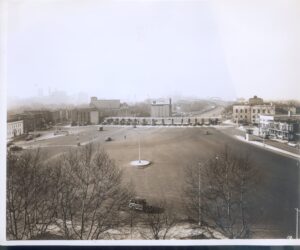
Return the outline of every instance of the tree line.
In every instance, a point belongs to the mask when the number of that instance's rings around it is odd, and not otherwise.
[[[50,161],[44,161],[41,150],[13,153],[7,152],[7,204],[6,208],[7,226],[7,238],[11,240],[19,240],[34,239],[47,233],[53,225],[59,229],[63,239],[77,239],[81,240],[104,239],[108,230],[125,226],[130,228],[137,227],[137,222],[147,228],[147,234],[140,232],[144,239],[166,239],[170,231],[179,221],[175,211],[166,205],[166,201],[159,201],[159,212],[144,213],[128,212],[128,201],[135,196],[134,187],[124,182],[123,172],[108,155],[103,149],[90,144],[75,150],[71,150]],[[183,193],[183,199],[187,217],[193,220],[198,227],[210,231],[215,230],[230,238],[251,238],[251,226],[253,222],[251,200],[253,196],[253,191],[258,180],[258,171],[250,162],[248,156],[236,156],[227,147],[221,154],[208,160],[205,164],[195,164],[185,167],[185,183]]]

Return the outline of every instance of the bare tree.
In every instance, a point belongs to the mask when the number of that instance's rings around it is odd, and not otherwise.
[[[236,156],[226,147],[222,154],[207,161],[206,164],[201,164],[189,167],[186,176],[186,187],[185,192],[187,199],[187,210],[189,215],[198,221],[201,217],[201,221],[199,224],[207,229],[214,229],[220,232],[229,238],[246,238],[250,237],[251,231],[251,224],[253,220],[255,208],[251,206],[253,198],[255,200],[255,188],[259,180],[259,174],[257,169],[251,164],[248,156]]]
[[[28,239],[42,234],[46,232],[50,224],[53,223],[55,217],[56,211],[55,203],[56,195],[52,190],[54,184],[48,174],[47,166],[41,164],[41,156],[40,149],[32,152],[27,152],[16,155],[8,152],[7,159],[7,238],[17,240]]]
[[[76,151],[71,151],[67,154],[64,154],[56,163],[47,165],[42,161],[40,150],[34,151],[29,151],[19,154],[12,154],[8,152],[7,159],[7,233],[8,239],[14,239],[18,240],[35,238],[46,233],[50,225],[55,223],[60,226],[66,239],[97,239],[102,237],[102,233],[121,224],[123,218],[119,217],[121,208],[127,206],[129,200],[131,196],[130,191],[128,186],[122,183],[122,173],[104,151],[99,149],[95,152],[91,144]]]
[[[177,221],[176,215],[175,214],[170,207],[168,210],[165,205],[165,202],[161,202],[159,206],[154,208],[156,211],[146,213],[143,219],[143,222],[146,227],[149,231],[149,234],[145,232],[141,233],[144,238],[148,238],[157,240],[162,239],[166,239],[171,228],[172,228],[176,225]]]
[[[127,187],[122,184],[122,172],[108,156],[104,151],[98,148],[96,152],[91,144],[75,151],[71,151],[67,154],[64,154],[58,162],[58,171],[59,183],[57,191],[59,195],[58,203],[59,205],[59,216],[62,220],[62,228],[66,239],[98,239],[102,237],[104,232],[119,225],[121,221],[120,214],[120,209],[127,205],[130,195]]]

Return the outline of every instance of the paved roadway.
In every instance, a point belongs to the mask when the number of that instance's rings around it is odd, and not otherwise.
[[[296,160],[238,141],[230,136],[230,131],[208,128],[194,127],[188,128],[140,127],[136,128],[128,127],[119,128],[105,127],[103,132],[98,132],[94,126],[69,129],[73,134],[35,142],[27,142],[25,146],[41,146],[47,154],[47,158],[54,157],[70,148],[74,148],[78,141],[85,143],[89,141],[93,141],[101,144],[120,167],[124,169],[125,175],[125,180],[133,183],[138,195],[147,198],[152,204],[163,198],[172,204],[179,214],[183,215],[183,195],[182,191],[184,180],[184,168],[189,164],[196,164],[200,161],[205,161],[208,157],[218,154],[226,143],[238,153],[250,152],[253,162],[262,170],[262,182],[253,193],[255,200],[255,210],[259,215],[255,226],[257,230],[255,237],[282,238],[295,234],[295,207],[300,207],[299,200],[299,184],[300,172]],[[137,169],[129,165],[130,161],[137,159],[138,155],[138,133],[141,137],[142,159],[151,160],[152,164],[146,169]],[[109,136],[113,138],[113,142],[105,142],[105,138]],[[209,136],[204,134],[206,130],[210,132]]]

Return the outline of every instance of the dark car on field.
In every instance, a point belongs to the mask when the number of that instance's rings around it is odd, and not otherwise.
[[[110,137],[108,137],[104,140],[107,142],[112,141],[112,138]]]
[[[129,200],[129,205],[128,205],[130,209],[136,210],[143,211],[146,209],[147,205],[146,199],[136,198]]]
[[[134,198],[129,201],[129,205],[128,205],[130,209],[140,211],[147,213],[153,213],[160,212],[160,208],[158,207],[151,206],[147,203],[146,199],[138,198]]]

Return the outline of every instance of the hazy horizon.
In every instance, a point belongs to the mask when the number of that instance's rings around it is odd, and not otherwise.
[[[47,96],[56,90],[77,98],[78,93],[82,93],[81,99],[96,95],[99,99],[120,99],[124,101],[136,102],[151,98],[179,96],[187,97],[191,96],[201,99],[216,97],[233,101],[241,97],[246,99],[256,95],[266,100],[287,99],[300,99],[300,73],[298,69],[300,64],[300,31],[298,27],[300,12],[300,2],[292,0],[286,1],[243,1],[231,0],[193,1],[189,2],[157,1],[112,2],[106,1],[46,1],[29,0],[27,1],[7,1],[7,93],[8,99],[24,99]]]
[[[56,90],[54,92],[43,95],[24,98],[12,97],[7,97],[7,109],[17,109],[23,106],[29,106],[33,107],[37,105],[47,106],[48,105],[52,107],[57,106],[63,105],[68,106],[74,106],[89,105],[91,96],[90,97],[87,93],[81,92],[70,95],[65,92]],[[179,95],[175,96],[162,96],[139,100],[134,101],[117,98],[120,99],[121,103],[126,103],[130,105],[137,103],[145,102],[149,102],[149,100],[156,100],[172,98],[172,103],[176,103],[179,101],[213,101],[215,100],[224,103],[233,103],[240,100],[244,99],[248,102],[248,98],[240,97],[234,100],[227,100],[217,97],[210,97],[202,98],[195,96],[188,96]],[[300,99],[286,99],[282,98],[280,99],[264,99],[264,101],[269,102],[282,102],[295,101],[300,104]]]

